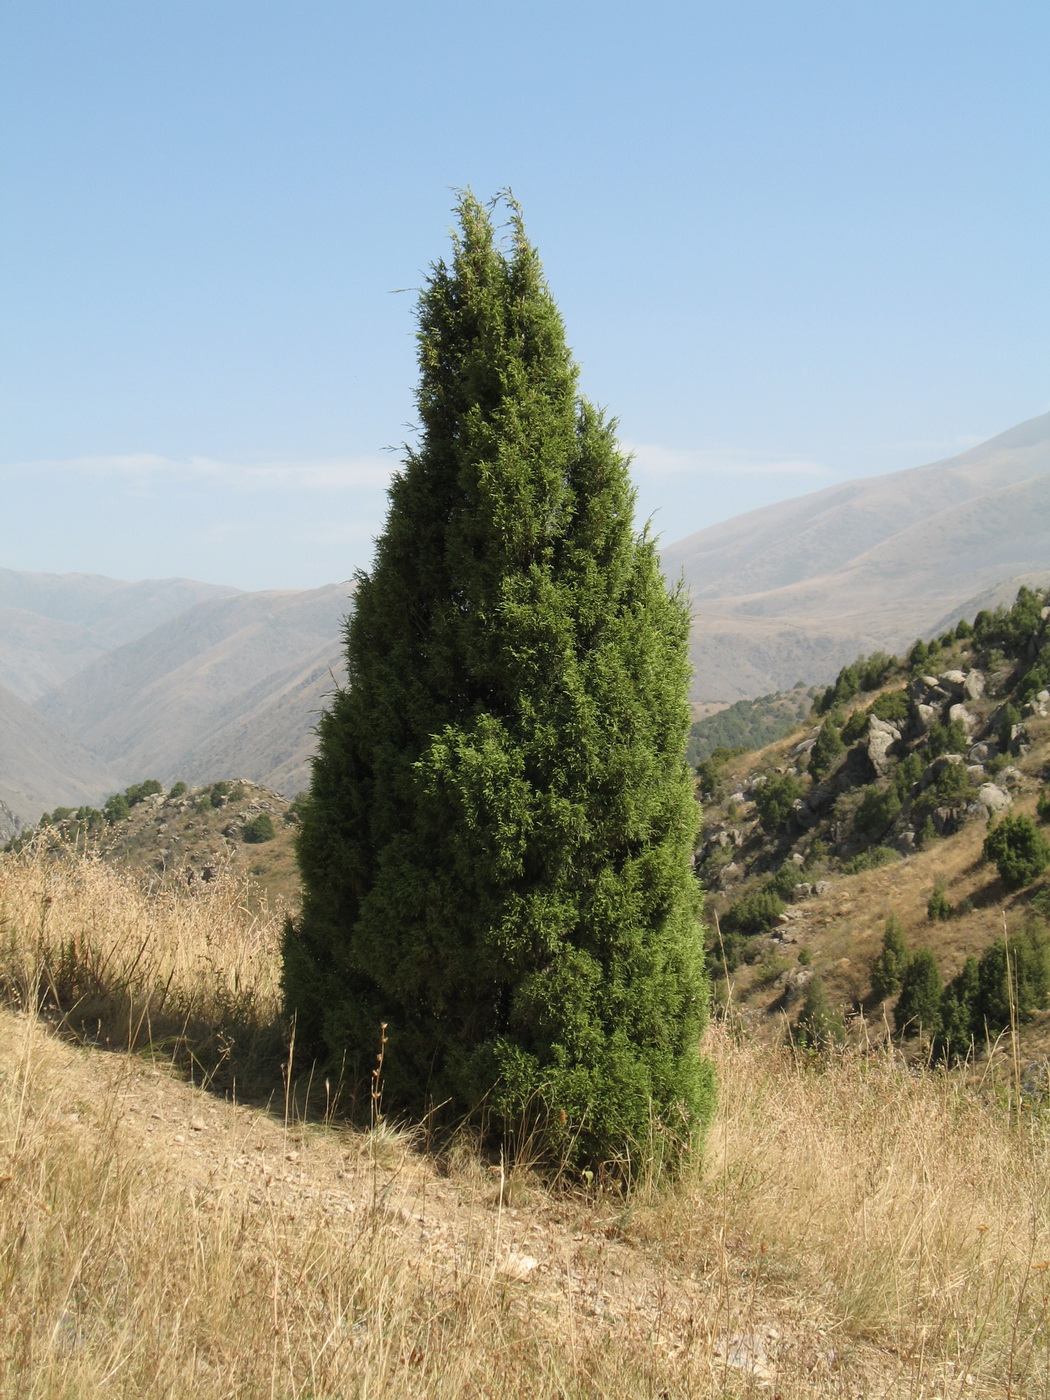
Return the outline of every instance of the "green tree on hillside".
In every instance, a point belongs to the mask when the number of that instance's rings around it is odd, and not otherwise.
[[[1008,888],[1016,889],[1030,883],[1039,876],[1050,862],[1050,845],[1030,817],[1024,814],[1004,817],[985,839],[983,851],[986,859],[995,863],[1001,879]]]
[[[301,1039],[367,1086],[384,1026],[383,1103],[390,1111],[454,1121],[475,1111],[508,1136],[526,1132],[552,1157],[587,1165],[613,1160],[629,1170],[657,1139],[672,1151],[701,1128],[713,1099],[711,1076],[697,1049],[708,1003],[697,886],[689,868],[698,815],[686,758],[689,604],[662,581],[654,540],[633,530],[633,490],[610,423],[579,395],[561,321],[513,204],[509,250],[498,245],[489,213],[469,194],[461,199],[452,263],[435,265],[419,306],[421,440],[392,484],[387,521],[371,572],[359,576],[347,638],[349,682],[320,722],[318,757],[298,839],[305,905],[284,947],[284,988]]]
[[[816,974],[808,983],[795,1030],[796,1039],[804,1047],[814,1050],[826,1049],[831,1046],[843,1042],[845,1038],[845,1028],[841,1012],[831,1007],[822,978]]]
[[[822,780],[835,766],[845,751],[846,747],[842,739],[838,727],[830,716],[822,725],[813,748],[810,752],[809,771],[816,781]]]
[[[899,918],[892,914],[887,918],[880,951],[872,966],[871,983],[873,997],[880,1001],[899,992],[911,958],[911,953]]]
[[[912,955],[903,977],[900,996],[894,1009],[894,1024],[899,1035],[912,1036],[922,1033],[933,1037],[941,1030],[941,1014],[942,981],[933,952],[927,948],[921,948]]]

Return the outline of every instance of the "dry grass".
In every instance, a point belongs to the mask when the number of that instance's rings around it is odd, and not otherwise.
[[[577,1397],[836,1396],[1050,1396],[1046,1334],[1050,1299],[1047,1120],[1033,1113],[1018,1121],[952,1076],[915,1075],[889,1052],[808,1062],[717,1028],[709,1036],[721,1083],[721,1107],[704,1156],[676,1185],[653,1185],[626,1199],[510,1181],[468,1152],[439,1167],[386,1125],[371,1135],[296,1120],[276,1079],[274,1114],[186,1085],[145,1036],[177,1006],[171,1046],[193,1068],[186,1047],[217,1023],[260,1035],[275,1021],[277,920],[256,920],[230,886],[199,897],[148,899],[128,880],[99,865],[2,859],[0,873],[3,984],[21,1007],[0,1014],[0,1396],[29,1397],[333,1397],[420,1396],[573,1400]],[[53,1033],[32,1002],[43,991],[52,1020],[116,1045],[138,1035],[139,1053],[108,1054]],[[65,948],[68,987],[57,976]]]

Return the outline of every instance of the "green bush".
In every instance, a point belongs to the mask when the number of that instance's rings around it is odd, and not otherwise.
[[[182,796],[188,791],[187,784],[180,780],[173,785],[168,794],[168,798],[175,799]]]
[[[1050,820],[1050,788],[1044,787],[1041,791],[1037,800],[1037,815],[1040,821],[1045,823]]]
[[[923,640],[919,639],[914,643],[907,656],[907,662],[911,671],[920,672],[926,667],[930,654],[929,648]]]
[[[276,833],[272,819],[269,813],[262,812],[247,822],[242,826],[242,837],[245,842],[255,844],[267,842],[275,838]]]
[[[934,955],[928,948],[921,948],[913,954],[903,975],[900,995],[893,1011],[896,1032],[903,1036],[927,1035],[936,1036],[941,1030],[941,1014],[942,982]]]
[[[938,882],[933,888],[927,903],[927,918],[932,921],[944,921],[950,919],[952,915],[952,909],[943,885]]]
[[[122,793],[111,795],[103,805],[103,812],[106,819],[111,825],[130,816],[131,806],[127,797]]]
[[[879,696],[868,709],[868,714],[886,722],[899,725],[908,719],[910,711],[910,703],[906,691],[901,690],[887,692]]]
[[[1020,814],[1003,818],[987,837],[984,844],[984,857],[996,865],[1000,877],[1007,888],[1016,889],[1032,882],[1043,872],[1050,861],[1050,845],[1028,815]]]
[[[721,923],[723,931],[751,936],[766,932],[776,925],[786,906],[784,902],[773,889],[752,889],[731,905],[722,918]]]
[[[893,773],[893,784],[898,796],[902,803],[907,801],[913,789],[925,770],[925,765],[921,756],[914,752],[905,756],[897,765]]]
[[[901,801],[894,787],[880,789],[874,786],[868,786],[865,790],[860,804],[854,818],[854,825],[858,832],[872,840],[877,839],[893,824],[901,810]]]
[[[845,747],[838,728],[830,716],[822,725],[813,748],[810,753],[809,772],[817,782],[823,779],[837,763],[845,752]]]
[[[892,914],[887,918],[880,951],[872,966],[871,981],[872,996],[879,1002],[899,993],[905,973],[910,962],[911,954],[902,926],[898,918]]]
[[[1021,722],[1021,713],[1012,703],[1008,703],[1001,712],[997,728],[997,741],[1001,749],[1006,753],[1010,750],[1012,742],[1012,729]]]
[[[955,720],[946,725],[938,723],[933,725],[927,734],[925,750],[928,760],[932,760],[946,753],[965,754],[970,746],[969,736],[965,727],[960,720]]]
[[[815,974],[808,983],[795,1030],[797,1041],[804,1047],[811,1050],[824,1050],[845,1040],[845,1030],[841,1012],[831,1007],[822,978]]]
[[[899,861],[901,857],[900,853],[893,849],[885,846],[874,846],[870,850],[864,851],[843,862],[841,867],[842,873],[849,875],[863,873]]]
[[[222,806],[225,799],[229,798],[231,791],[231,784],[225,781],[221,781],[213,784],[208,795],[210,804],[214,808],[218,808]]]
[[[755,791],[754,800],[762,827],[768,833],[772,834],[784,824],[796,800],[802,795],[802,784],[791,774],[771,773]]]
[[[862,737],[868,726],[868,713],[859,708],[850,715],[841,731],[841,738],[844,745],[848,747]]]

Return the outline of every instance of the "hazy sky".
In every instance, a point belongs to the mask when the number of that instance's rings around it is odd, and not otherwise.
[[[384,484],[413,422],[413,294],[431,261],[445,254],[455,187],[514,188],[565,319],[587,394],[619,417],[622,440],[636,451],[640,506],[667,543],[733,513],[847,478],[941,458],[1049,409],[1050,7],[1045,0],[821,0],[476,3],[423,0],[7,0],[0,17],[0,338],[0,565],[26,570],[99,572],[126,578],[184,575],[253,588],[309,586],[344,579],[367,562],[385,510]]]

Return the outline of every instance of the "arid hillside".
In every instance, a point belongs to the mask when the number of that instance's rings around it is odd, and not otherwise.
[[[694,701],[732,700],[790,688],[798,681],[825,682],[857,654],[883,648],[894,651],[988,605],[989,591],[995,602],[1008,601],[1022,582],[1043,586],[1050,577],[1050,414],[1031,420],[956,457],[919,468],[849,482],[745,514],[666,547],[662,556],[669,576],[683,574],[697,609],[693,635]]]
[[[149,891],[133,872],[67,851],[25,850],[0,856],[0,1239],[8,1242],[0,1394],[142,1400],[435,1396],[441,1400],[778,1395],[789,1399],[1041,1396],[1047,1364],[1050,1228],[1046,1205],[1047,1139],[1039,1116],[1019,1111],[1008,1079],[917,1074],[894,1051],[797,1054],[716,1023],[706,1041],[721,1084],[720,1107],[704,1150],[675,1181],[640,1181],[630,1192],[537,1170],[525,1153],[483,1158],[468,1136],[438,1145],[417,1125],[386,1122],[379,1099],[357,1129],[343,1118],[349,1085],[299,1062],[277,1002],[281,909],[258,905],[232,875]]]

